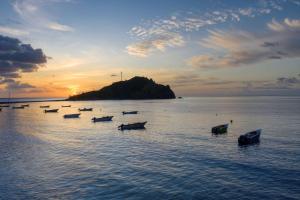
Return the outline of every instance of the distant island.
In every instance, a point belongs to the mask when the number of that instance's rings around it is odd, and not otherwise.
[[[145,77],[140,77],[136,76],[129,80],[116,82],[99,90],[95,91],[85,92],[78,95],[70,96],[67,100],[75,101],[82,100],[124,100],[129,99],[127,100],[133,99],[137,100],[138,99],[171,99],[175,98],[175,94],[171,89],[169,85],[163,85],[155,83],[152,79],[149,79]]]

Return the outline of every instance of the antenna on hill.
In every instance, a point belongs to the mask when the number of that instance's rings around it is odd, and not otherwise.
[[[121,82],[122,80],[122,73],[121,71],[121,77],[120,75],[121,78]]]

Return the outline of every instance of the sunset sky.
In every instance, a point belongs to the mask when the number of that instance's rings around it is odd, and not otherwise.
[[[128,79],[136,75],[150,77],[159,83],[169,84],[178,96],[284,95],[300,95],[300,0],[244,0],[217,1],[213,0],[184,0],[180,1],[168,0],[24,0],[1,0],[0,5],[0,98],[7,98],[10,90],[13,97],[64,97],[86,91],[98,89],[113,82],[120,80],[120,72],[123,72],[123,78]]]

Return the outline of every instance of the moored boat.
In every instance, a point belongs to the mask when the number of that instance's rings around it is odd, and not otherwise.
[[[61,107],[65,108],[66,107],[71,107],[71,105],[62,105]]]
[[[92,118],[92,121],[95,122],[101,122],[108,121],[112,121],[113,116],[103,116],[105,117],[95,118],[97,117]]]
[[[29,107],[29,104],[22,104],[24,105],[20,105],[23,107]]]
[[[122,113],[123,115],[128,114],[138,114],[138,111],[123,111]]]
[[[47,105],[43,105],[45,106],[40,106],[40,108],[49,108],[51,106]]]
[[[20,106],[13,106],[12,109],[24,109],[26,107]]]
[[[122,124],[117,128],[120,130],[134,130],[141,129],[145,129],[145,124],[148,122],[137,122],[139,123],[126,124]]]
[[[80,114],[81,113],[77,113],[75,114],[66,114],[62,117],[67,118],[79,118]]]
[[[57,113],[59,109],[47,109],[43,111],[46,113]]]
[[[239,136],[238,141],[239,145],[245,145],[257,143],[261,140],[260,139],[261,129],[257,129],[259,130],[252,131],[245,134]]]
[[[219,125],[212,128],[211,132],[215,134],[220,134],[227,133],[228,125],[229,124],[221,124],[223,125]]]
[[[82,111],[92,111],[94,109],[92,108],[84,108],[80,109],[82,108],[77,109],[81,112]]]

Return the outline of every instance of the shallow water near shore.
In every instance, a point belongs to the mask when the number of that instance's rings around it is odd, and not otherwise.
[[[0,199],[111,199],[300,199],[300,97],[204,97],[167,100],[108,101],[50,102],[30,103],[30,107],[20,110],[14,110],[10,108],[3,108],[0,117]],[[237,139],[240,134],[262,128],[261,140],[259,144],[243,147],[238,146]],[[119,124],[147,120],[146,130],[120,131],[116,128]],[[233,119],[227,134],[215,136],[210,133],[210,127],[228,122]],[[81,107],[94,107],[93,112],[82,112],[80,119],[64,119],[63,114],[77,113]],[[90,118],[113,115],[113,122],[92,123]],[[40,105],[49,105],[53,108],[59,108],[59,113],[44,113]],[[139,110],[139,115],[122,115],[121,111]],[[72,108],[61,108],[61,105],[72,105]]]

